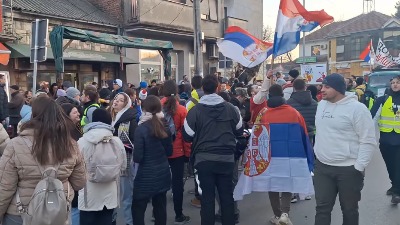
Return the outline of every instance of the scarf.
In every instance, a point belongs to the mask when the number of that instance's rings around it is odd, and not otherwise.
[[[152,114],[148,112],[143,112],[141,116],[140,117],[138,125],[140,125],[145,122],[151,120],[153,118],[153,114]],[[161,119],[164,118],[164,114],[162,111],[158,113],[157,112],[156,116]]]

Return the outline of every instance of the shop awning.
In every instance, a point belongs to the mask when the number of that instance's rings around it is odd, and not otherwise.
[[[0,44],[0,64],[7,65],[9,61],[11,51],[1,43]]]
[[[64,51],[63,40],[66,39],[84,41],[84,42],[89,41],[94,43],[98,43],[107,45],[116,46],[120,48],[132,48],[154,50],[158,50],[163,58],[164,62],[164,76],[169,77],[171,73],[171,57],[170,52],[173,48],[172,42],[132,37],[104,33],[85,30],[62,26],[55,26],[50,34],[50,41],[55,60],[56,68],[57,72],[64,72],[64,67],[63,62],[65,58],[64,55]]]
[[[120,63],[120,55],[118,54],[104,52],[92,51],[88,50],[70,49],[66,49],[64,52],[64,60],[71,61],[76,61],[99,62],[105,62]],[[29,58],[31,50],[29,45],[5,43],[11,51],[11,58]],[[139,64],[139,62],[129,58],[123,56],[123,62],[126,64]],[[54,59],[51,47],[47,48],[47,59]]]

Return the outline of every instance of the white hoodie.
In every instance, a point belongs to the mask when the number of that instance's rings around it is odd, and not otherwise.
[[[314,149],[317,159],[324,164],[334,166],[354,166],[358,171],[363,171],[369,163],[373,154],[378,148],[374,130],[374,124],[370,113],[366,107],[357,100],[357,96],[347,96],[343,99],[335,103],[333,103],[323,100],[318,105],[316,116],[316,137]]]

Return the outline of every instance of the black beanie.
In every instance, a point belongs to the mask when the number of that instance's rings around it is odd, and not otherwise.
[[[344,95],[345,95],[346,89],[346,83],[344,78],[342,75],[335,73],[330,75],[329,75],[323,80],[322,84],[327,85],[334,89],[338,92]]]
[[[111,115],[107,110],[99,108],[99,109],[94,110],[92,117],[92,122],[101,122],[106,124],[111,125],[112,121]]]
[[[272,97],[282,97],[284,96],[283,91],[283,89],[281,85],[275,84],[273,86],[272,84],[270,88],[269,89],[269,96]]]
[[[296,79],[299,75],[300,74],[298,70],[294,69],[290,70],[288,74],[290,75],[288,76],[290,76],[294,79]]]

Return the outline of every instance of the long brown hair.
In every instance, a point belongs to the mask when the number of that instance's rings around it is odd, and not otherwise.
[[[47,97],[37,97],[32,103],[32,119],[22,126],[21,131],[28,129],[34,129],[32,152],[33,155],[41,165],[46,165],[50,163],[61,163],[66,159],[72,157],[72,152],[76,152],[77,146],[73,142],[71,135],[71,131],[73,127],[73,123],[64,112],[60,106],[52,99]]]
[[[177,109],[177,98],[178,88],[174,80],[167,80],[164,84],[163,90],[163,94],[167,99],[167,100],[164,104],[164,110],[171,115],[174,116]]]
[[[151,120],[152,130],[153,135],[158,138],[165,138],[169,136],[166,132],[163,121],[159,118],[158,118],[156,114],[161,112],[162,107],[161,104],[160,100],[157,96],[151,95],[146,98],[142,105],[144,111],[152,114],[153,115]]]
[[[129,96],[127,94],[123,93],[119,93],[119,95],[118,93],[110,103],[109,107],[109,111],[111,115],[113,120],[117,119],[116,118],[116,116],[118,112],[116,112],[114,108],[111,106],[113,106],[113,102],[117,97],[117,96],[121,95],[124,97],[124,101],[125,105],[124,106],[125,108],[129,101]]]

